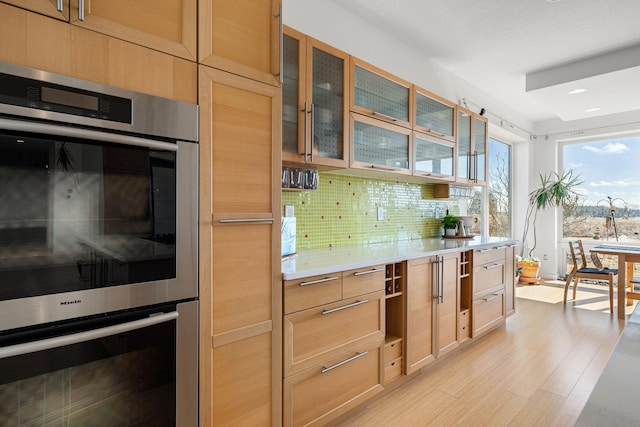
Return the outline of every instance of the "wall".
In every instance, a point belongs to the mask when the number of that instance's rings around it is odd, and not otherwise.
[[[393,181],[376,180],[330,173],[320,173],[318,190],[300,191],[283,191],[282,198],[283,205],[293,205],[296,219],[296,250],[324,247],[379,243],[434,237],[440,234],[440,220],[435,219],[436,207],[443,216],[448,208],[452,214],[459,214],[458,201],[443,199],[433,199],[433,185],[422,185]],[[383,207],[384,219],[379,221],[377,215],[377,207]]]

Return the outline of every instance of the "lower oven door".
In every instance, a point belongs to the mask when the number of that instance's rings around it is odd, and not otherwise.
[[[0,350],[0,426],[32,426],[66,425],[75,426],[197,426],[198,413],[197,328],[197,300],[172,305],[157,307],[41,327],[36,330],[26,330],[0,337],[0,342],[4,343]]]

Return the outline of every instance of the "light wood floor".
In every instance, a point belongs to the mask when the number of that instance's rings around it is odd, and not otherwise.
[[[573,426],[610,355],[624,326],[624,322],[609,314],[606,288],[579,289],[578,302],[563,305],[561,287],[540,286],[535,289],[518,289],[516,305],[516,314],[507,319],[506,327],[499,328],[378,400],[374,401],[345,421],[339,426],[403,426]]]

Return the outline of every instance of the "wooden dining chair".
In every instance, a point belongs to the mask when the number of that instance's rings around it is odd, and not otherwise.
[[[566,280],[564,292],[564,302],[566,305],[567,299],[567,295],[570,284],[573,280],[573,299],[575,302],[578,282],[582,279],[598,281],[608,281],[609,291],[609,302],[611,314],[613,312],[613,308],[614,292],[613,288],[614,278],[618,273],[618,269],[611,269],[603,267],[595,254],[591,254],[596,267],[587,267],[587,262],[581,239],[569,242],[571,256],[573,263],[573,267]]]

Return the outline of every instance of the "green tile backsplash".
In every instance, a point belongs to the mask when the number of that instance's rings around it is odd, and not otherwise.
[[[448,208],[452,214],[458,213],[458,203],[444,199],[434,199],[434,185],[421,185],[402,182],[378,180],[327,173],[320,173],[318,189],[306,191],[283,191],[282,196],[283,205],[294,205],[297,229],[296,250],[335,246],[344,246],[387,242],[436,237],[440,232],[440,221],[435,218],[436,206],[444,212]],[[384,221],[377,220],[377,207],[384,208]]]

